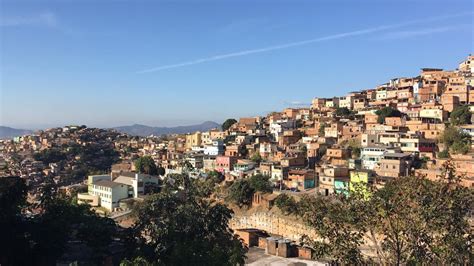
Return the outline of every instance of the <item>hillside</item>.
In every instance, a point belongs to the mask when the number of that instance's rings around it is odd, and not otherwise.
[[[215,128],[220,128],[220,124],[211,121],[207,121],[200,124],[194,125],[183,126],[171,127],[153,127],[144,125],[136,124],[130,126],[126,126],[114,127],[117,131],[128,134],[136,136],[162,135],[169,134],[182,134],[189,133],[197,131],[206,131]]]
[[[34,131],[23,129],[18,129],[4,126],[0,126],[0,138],[4,139],[7,138],[12,138],[17,136],[21,136],[26,134],[30,134]]]

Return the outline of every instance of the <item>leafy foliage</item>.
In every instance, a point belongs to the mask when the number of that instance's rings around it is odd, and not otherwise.
[[[335,115],[338,117],[349,118],[353,118],[354,116],[354,112],[349,109],[350,108],[344,107],[337,107],[335,111]]]
[[[94,263],[98,263],[102,261],[107,251],[108,245],[117,232],[114,221],[107,218],[100,217],[91,211],[87,205],[76,205],[71,199],[58,194],[54,186],[48,184],[44,186],[41,200],[38,205],[27,206],[25,199],[26,195],[26,187],[23,181],[17,177],[1,177],[0,182],[0,203],[1,207],[0,230],[2,237],[0,259],[1,265],[52,265],[62,256],[67,249],[69,243],[76,241],[82,242],[91,250]],[[35,208],[42,211],[38,214],[30,217],[23,216],[21,212],[28,207]]]
[[[382,124],[385,122],[385,118],[388,117],[401,117],[402,115],[402,113],[397,109],[395,109],[391,107],[385,107],[381,109],[376,111],[376,115],[378,115],[378,123]]]
[[[360,253],[361,246],[364,242],[364,236],[371,240],[377,250],[378,264],[387,265],[423,264],[438,265],[468,265],[474,260],[472,242],[474,236],[468,220],[474,209],[474,191],[460,185],[458,176],[452,163],[448,161],[444,164],[443,181],[431,181],[422,177],[405,177],[389,181],[383,188],[373,191],[369,198],[362,193],[352,191],[348,197],[343,195],[323,197],[305,195],[296,205],[296,209],[288,212],[299,216],[318,233],[319,238],[313,239],[305,236],[302,241],[315,249],[317,258],[325,258],[335,263],[344,264],[361,264],[370,263]],[[284,207],[294,205],[285,196],[280,196],[277,204]]]
[[[336,116],[346,116],[350,114],[352,112],[346,107],[338,107],[335,112]]]
[[[149,197],[136,211],[138,217],[137,222],[132,229],[132,239],[134,250],[132,257],[140,257],[140,265],[230,265],[243,264],[246,250],[240,240],[234,235],[228,224],[233,212],[222,204],[207,200],[197,193],[196,184],[186,176],[181,176],[184,180],[179,180],[169,188]]]
[[[236,120],[232,118],[225,120],[223,124],[222,125],[222,130],[225,131],[229,129],[233,124],[237,123],[237,120]]]
[[[450,154],[449,156],[449,152],[446,148],[445,150],[443,150],[437,153],[437,158],[444,159],[449,158]]]
[[[42,161],[44,164],[55,163],[59,162],[66,159],[66,155],[59,149],[55,148],[50,148],[52,149],[46,149],[38,152],[33,155],[34,159],[38,161]]]
[[[140,173],[142,173],[152,175],[158,175],[158,168],[155,163],[155,162],[151,156],[145,156],[138,158],[135,162],[135,169]]]
[[[259,163],[262,161],[262,157],[261,157],[260,153],[256,152],[258,153],[254,153],[250,159],[254,162]]]
[[[257,174],[250,177],[249,178],[249,182],[250,186],[254,191],[258,191],[266,193],[270,193],[274,190],[270,181],[270,176],[259,174]]]
[[[254,189],[252,188],[248,179],[241,179],[234,181],[230,187],[229,186],[228,193],[229,193],[227,198],[241,207],[244,205],[250,205],[252,200],[253,192],[254,194]]]
[[[325,123],[321,123],[319,127],[318,134],[319,132],[319,136],[324,136],[325,134],[325,128],[329,125]]]
[[[471,120],[471,113],[469,109],[469,106],[465,105],[464,105],[456,107],[451,113],[450,116],[450,121],[452,125],[457,125],[470,124]]]
[[[384,235],[382,246],[388,264],[452,264],[461,265],[466,264],[473,259],[471,242],[474,237],[469,225],[467,218],[472,209],[474,201],[474,195],[472,191],[459,185],[459,179],[451,162],[445,164],[445,180],[441,182],[433,182],[423,178],[415,177],[407,177],[388,182],[384,188],[376,192],[371,205],[375,212],[372,221],[376,231]]]
[[[363,238],[365,231],[364,227],[357,223],[357,217],[351,205],[357,201],[351,201],[343,197],[338,199],[330,199],[323,197],[305,196],[301,201],[299,205],[299,212],[302,216],[304,221],[316,231],[321,238],[317,240],[306,237],[302,238],[305,243],[313,247],[317,258],[326,258],[335,263],[342,264],[363,264],[363,259],[359,247],[363,242]]]
[[[462,131],[459,128],[451,126],[446,128],[441,137],[440,141],[446,145],[449,149],[451,151],[454,153],[460,153],[464,154],[470,151],[470,143],[471,139],[470,135]]]
[[[295,214],[297,211],[297,204],[294,198],[284,193],[279,195],[278,195],[276,199],[275,200],[275,205],[285,214]]]
[[[360,141],[359,141],[356,139],[350,139],[347,143],[347,147],[351,152],[352,156],[356,158],[359,158],[361,153],[361,148]]]

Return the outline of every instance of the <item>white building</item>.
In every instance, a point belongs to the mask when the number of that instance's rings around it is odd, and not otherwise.
[[[276,142],[277,141],[278,141],[280,136],[282,135],[285,130],[294,129],[296,126],[296,120],[290,119],[280,119],[282,120],[277,120],[273,122],[270,123],[269,128],[270,132],[273,136]]]
[[[87,203],[94,207],[99,206],[103,207],[110,211],[114,211],[115,208],[119,206],[119,201],[128,198],[137,198],[144,195],[145,187],[151,184],[158,184],[158,178],[153,176],[129,172],[123,172],[118,174],[115,178],[111,175],[94,175],[88,176],[88,193],[78,193],[78,203]]]
[[[222,140],[218,139],[217,140],[213,140],[211,144],[210,145],[206,145],[204,149],[204,154],[206,155],[215,156],[224,154],[224,145]]]
[[[383,156],[386,150],[386,147],[382,147],[370,146],[369,147],[365,147],[361,149],[361,154],[362,168],[372,170],[378,165],[381,159],[383,159]]]

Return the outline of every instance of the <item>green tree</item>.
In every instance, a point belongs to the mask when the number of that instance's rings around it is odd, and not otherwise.
[[[209,172],[207,178],[201,178],[197,179],[194,181],[196,185],[200,195],[204,197],[208,197],[213,194],[212,193],[216,192],[216,187],[224,180],[224,176],[219,172],[214,170],[214,171]]]
[[[297,210],[297,204],[295,200],[292,196],[288,196],[288,195],[284,193],[279,195],[278,195],[276,199],[275,200],[275,205],[285,214],[296,214]]]
[[[324,136],[325,134],[325,129],[328,125],[325,123],[321,123],[319,127],[318,134],[319,132],[319,136]]]
[[[350,149],[352,156],[356,158],[359,158],[361,153],[361,148],[360,141],[359,141],[356,139],[350,139],[347,143],[347,148]]]
[[[337,107],[335,111],[335,115],[339,117],[348,117],[352,115],[353,115],[352,111],[346,107]]]
[[[303,237],[303,242],[312,247],[315,251],[316,258],[325,258],[336,264],[345,264],[352,265],[365,263],[361,253],[360,249],[366,229],[362,224],[357,222],[357,215],[362,212],[355,212],[350,205],[363,200],[353,201],[343,197],[337,198],[334,196],[328,197],[304,196],[298,204],[298,212],[306,223],[318,233],[320,239],[312,239],[307,236]]]
[[[450,157],[449,153],[450,152],[446,149],[443,150],[437,153],[437,158],[444,159],[445,159]]]
[[[454,153],[464,153],[462,154],[469,152],[471,143],[471,139],[470,135],[462,131],[458,128],[453,126],[448,126],[444,131],[442,135],[441,134],[440,142],[444,143],[447,147],[451,151]]]
[[[166,172],[165,170],[166,169],[161,166],[158,166],[157,169],[157,175],[162,176],[164,176]]]
[[[27,265],[28,261],[24,255],[29,253],[30,248],[28,240],[25,236],[27,225],[21,217],[21,210],[26,206],[26,198],[27,188],[24,179],[17,177],[9,176],[0,178],[0,236],[1,234],[0,248],[2,252],[0,252],[0,265]]]
[[[470,147],[471,145],[469,141],[455,141],[450,147],[453,153],[458,154],[465,154],[469,152],[470,151]]]
[[[270,180],[270,176],[260,174],[256,174],[256,175],[251,176],[248,178],[250,186],[254,191],[258,191],[266,193],[270,193],[273,191],[273,187],[271,182],[268,180]]]
[[[137,222],[132,229],[132,242],[134,247],[131,261],[135,261],[134,257],[140,257],[140,265],[235,265],[244,263],[246,250],[243,244],[229,227],[229,221],[232,216],[232,211],[224,205],[211,201],[198,195],[191,180],[186,188],[175,191],[165,190],[146,199],[136,210]]]
[[[155,163],[155,162],[151,156],[145,156],[138,158],[135,162],[135,168],[137,172],[152,175],[158,175],[158,168]]]
[[[343,264],[357,264],[372,263],[361,256],[360,249],[364,236],[372,241],[377,251],[378,264],[385,265],[416,265],[420,264],[441,265],[467,265],[473,262],[474,257],[472,247],[472,242],[474,235],[469,223],[470,214],[474,211],[474,191],[460,185],[461,176],[456,174],[455,167],[452,162],[448,161],[444,164],[443,181],[431,181],[422,177],[405,177],[389,181],[383,188],[373,191],[369,199],[362,193],[352,191],[348,197],[343,195],[326,197],[317,197],[306,195],[297,204],[296,215],[302,217],[304,221],[316,231],[319,236],[316,240],[305,236],[302,242],[314,247],[317,258],[325,258],[333,262]]]
[[[228,199],[236,204],[241,207],[245,205],[249,206],[251,204],[252,200],[253,193],[255,192],[253,188],[252,188],[248,179],[241,179],[234,181],[230,186],[228,190]]]
[[[376,111],[376,115],[378,115],[378,123],[382,124],[385,122],[385,118],[388,117],[401,117],[402,115],[402,113],[397,109],[395,109],[391,107],[385,107],[381,109]]]
[[[469,106],[465,105],[464,105],[456,107],[451,113],[450,116],[450,121],[452,125],[457,125],[470,124],[471,120],[471,114]]]
[[[222,130],[225,131],[229,129],[233,124],[237,123],[237,120],[233,119],[234,118],[230,118],[226,120],[225,120],[221,127],[222,127]]]
[[[262,161],[262,157],[261,157],[260,153],[256,152],[258,153],[254,153],[250,159],[254,162],[259,163]]]
[[[0,259],[1,265],[53,265],[66,251],[70,243],[81,243],[92,251],[91,263],[100,264],[103,260],[112,239],[118,235],[114,221],[110,219],[96,215],[87,205],[78,205],[69,198],[57,193],[57,189],[48,182],[40,191],[41,197],[39,205],[28,205],[25,200],[27,191],[23,181],[18,177],[1,177],[0,182],[0,232],[2,236]],[[23,211],[30,207],[41,211],[33,216],[24,216]]]
[[[134,259],[127,259],[123,260],[120,264],[120,266],[158,266],[159,264],[155,262],[150,262],[144,258],[140,256],[136,257],[132,258]]]
[[[63,160],[66,160],[66,156],[60,149],[56,148],[49,148],[51,149],[46,149],[41,151],[34,154],[33,155],[34,159],[38,161],[42,161],[44,164],[55,163],[59,162]]]
[[[385,187],[377,191],[371,201],[371,208],[374,214],[369,217],[376,231],[384,237],[381,244],[387,264],[405,264],[460,265],[466,265],[474,259],[471,242],[474,236],[468,221],[469,213],[473,212],[474,196],[473,191],[459,185],[459,177],[455,172],[455,168],[449,160],[444,166],[444,181],[434,182],[421,177],[405,177],[388,182]]]

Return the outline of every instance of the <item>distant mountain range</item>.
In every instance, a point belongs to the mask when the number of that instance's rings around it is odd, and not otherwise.
[[[34,131],[30,130],[22,129],[17,129],[9,127],[4,126],[0,126],[0,139],[12,138],[17,136],[21,136],[26,134],[30,134]]]
[[[169,134],[181,134],[190,133],[198,131],[208,131],[208,130],[221,127],[221,125],[215,122],[207,121],[200,124],[194,125],[185,126],[167,127],[153,127],[144,125],[136,124],[130,126],[126,126],[114,127],[113,129],[117,130],[117,131],[131,135],[139,136],[143,136],[156,135],[154,136]]]

